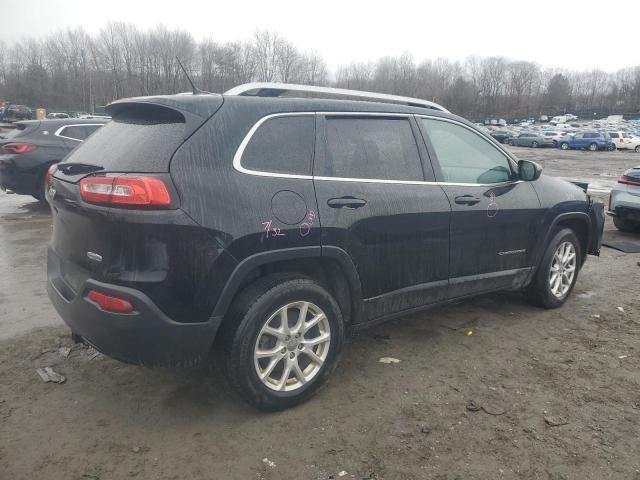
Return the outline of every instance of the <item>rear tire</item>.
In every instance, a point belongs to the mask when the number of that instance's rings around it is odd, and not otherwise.
[[[526,294],[529,300],[534,304],[548,309],[557,308],[563,305],[573,289],[576,282],[581,264],[581,248],[579,240],[573,231],[567,228],[558,228],[552,238],[546,249],[537,271],[533,280],[526,290]]]
[[[628,232],[636,232],[640,231],[640,223],[627,220],[623,218],[619,217],[613,217],[613,222],[616,228],[621,231]]]
[[[636,146],[634,150],[636,153],[640,153],[640,145]]]
[[[617,149],[615,145],[613,144],[607,146],[607,151],[615,151]]]
[[[569,144],[567,142],[563,142],[562,144],[561,142],[560,148],[563,150],[569,150]]]
[[[533,141],[531,145],[532,148],[537,148],[538,146],[538,142],[534,141]]]
[[[324,384],[335,368],[344,339],[344,327],[343,318],[337,303],[324,287],[311,279],[291,274],[276,274],[259,280],[245,289],[236,299],[226,317],[217,341],[220,360],[226,377],[230,384],[248,403],[262,410],[271,411],[283,410],[306,401]]]
[[[504,138],[506,139],[503,139],[502,143],[504,144],[508,144],[510,143],[510,139],[508,138]]]

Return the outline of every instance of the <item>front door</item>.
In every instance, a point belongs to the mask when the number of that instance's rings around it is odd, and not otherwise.
[[[322,230],[322,247],[339,247],[348,253],[359,274],[364,299],[363,316],[367,321],[446,299],[448,276],[450,204],[442,188],[434,182],[434,174],[426,155],[425,143],[416,141],[420,136],[414,117],[407,115],[362,115],[329,113],[318,115],[314,181]]]
[[[470,127],[458,122],[426,117],[419,120],[438,170],[436,174],[451,203],[452,211],[450,236],[451,240],[449,298],[509,287],[526,278],[533,263],[533,250],[537,224],[541,221],[540,202],[531,184],[517,179],[513,163],[501,149]]]

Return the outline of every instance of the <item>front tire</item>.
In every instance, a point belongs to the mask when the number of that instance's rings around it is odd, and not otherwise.
[[[531,145],[532,148],[537,148],[538,146],[538,142],[534,141],[533,141]]]
[[[565,142],[561,143],[561,146],[560,146],[562,150],[569,150],[569,144]]]
[[[597,151],[598,149],[598,147],[596,143],[591,143],[590,145],[589,143],[588,150],[591,151]]]
[[[576,282],[581,264],[581,248],[579,240],[573,231],[567,228],[559,228],[548,245],[535,276],[526,293],[530,301],[536,305],[549,309],[562,306],[572,291]]]
[[[634,150],[636,153],[640,153],[640,145],[636,146]]]
[[[344,337],[343,317],[335,300],[320,284],[308,278],[284,274],[277,274],[260,280],[246,288],[237,298],[225,320],[219,340],[225,374],[229,382],[247,402],[262,410],[273,411],[286,409],[306,401],[324,384],[335,368]]]

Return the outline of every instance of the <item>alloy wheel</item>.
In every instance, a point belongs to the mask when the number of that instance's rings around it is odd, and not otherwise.
[[[565,241],[558,246],[553,256],[549,276],[549,286],[552,294],[558,298],[563,298],[567,293],[571,287],[576,273],[577,259],[576,251],[574,246],[571,242]]]
[[[254,349],[254,366],[259,379],[267,387],[276,391],[289,392],[301,388],[316,376],[324,364],[328,354],[331,341],[330,323],[325,314],[318,306],[310,302],[298,301],[282,306],[267,319],[257,337]]]

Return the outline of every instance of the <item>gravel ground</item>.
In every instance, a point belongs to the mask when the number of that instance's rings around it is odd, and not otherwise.
[[[216,369],[150,369],[122,364],[74,344],[49,304],[44,289],[44,256],[50,230],[48,212],[27,198],[0,194],[0,371],[0,479],[303,479],[423,479],[495,479],[506,478],[577,479],[640,479],[640,344],[639,254],[626,254],[605,248],[600,258],[590,257],[566,306],[549,312],[529,306],[518,294],[489,295],[434,309],[373,328],[352,337],[344,350],[339,368],[327,386],[311,402],[279,414],[262,414],[248,408],[229,391]],[[549,174],[591,181],[592,191],[606,199],[606,189],[624,169],[640,163],[640,154],[618,152],[567,152],[513,148],[518,157],[538,160]],[[35,369],[48,366],[67,377],[64,384],[43,383]],[[386,355],[402,361],[388,366],[377,361]]]

